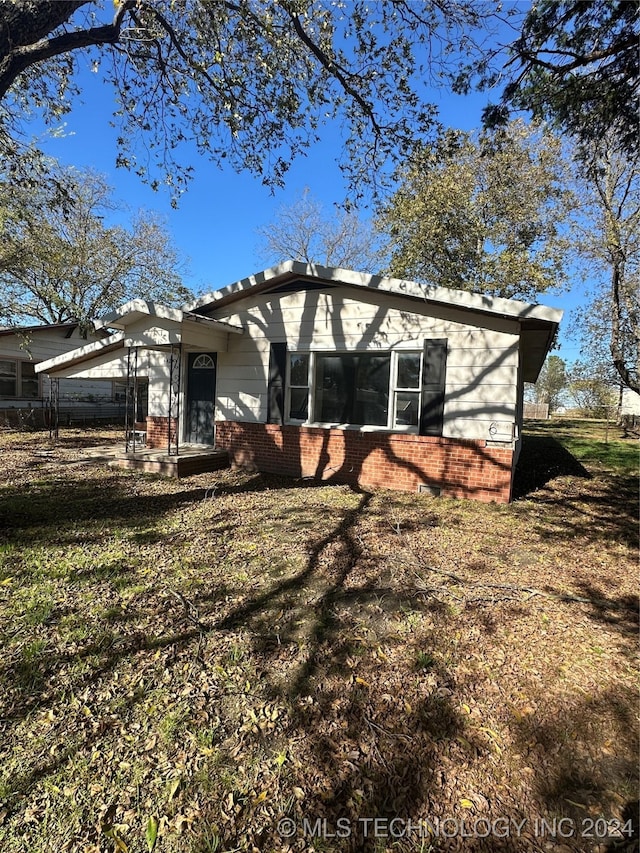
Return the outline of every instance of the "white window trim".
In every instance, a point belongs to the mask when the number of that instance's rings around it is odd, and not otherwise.
[[[293,425],[310,425],[310,420],[298,419],[290,417],[291,403],[291,389],[307,388],[308,400],[307,410],[310,416],[313,396],[312,391],[312,380],[315,363],[312,352],[303,350],[293,350],[287,352],[286,378],[285,395],[285,412],[286,414],[285,423]],[[291,357],[296,356],[304,355],[308,356],[308,366],[307,385],[293,385],[291,381]]]
[[[422,384],[424,364],[423,351],[417,350],[394,350],[392,358],[391,388],[392,402],[389,415],[391,423],[391,428],[395,431],[407,432],[417,434],[419,431],[422,394]],[[402,392],[417,394],[418,423],[415,425],[399,425],[395,423],[397,418],[397,394]],[[417,387],[409,387],[397,385],[399,356],[408,354],[419,356],[420,362]]]
[[[289,351],[287,362],[285,409],[287,415],[285,423],[297,426],[306,426],[327,429],[339,429],[366,432],[381,432],[419,434],[419,425],[395,425],[396,391],[405,391],[418,394],[418,412],[420,412],[422,389],[422,378],[424,366],[423,351],[417,348],[408,349],[376,350],[309,350],[297,349]],[[387,355],[391,356],[389,390],[389,402],[386,425],[358,424],[319,421],[315,419],[315,386],[314,382],[317,356],[341,356],[344,355]],[[291,358],[295,355],[309,355],[308,374],[308,417],[306,421],[289,417],[292,385],[290,380]],[[397,385],[398,356],[402,354],[420,355],[420,373],[418,388],[406,388]],[[295,385],[296,388],[302,388],[306,386]]]

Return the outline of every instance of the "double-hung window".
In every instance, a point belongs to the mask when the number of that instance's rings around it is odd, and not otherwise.
[[[398,352],[396,355],[394,377],[395,375],[393,422],[394,427],[418,427],[420,418],[420,399],[422,354],[417,352]]]
[[[308,420],[309,396],[309,369],[310,355],[306,353],[292,353],[289,358],[289,393],[288,420],[303,422]]]

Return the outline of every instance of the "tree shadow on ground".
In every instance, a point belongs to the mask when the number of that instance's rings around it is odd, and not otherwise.
[[[446,658],[448,624],[440,603],[407,583],[393,589],[369,550],[364,522],[371,514],[371,494],[345,491],[339,508],[313,507],[322,514],[303,537],[297,530],[293,535],[304,542],[303,561],[296,574],[238,594],[238,590],[213,584],[195,595],[192,589],[184,590],[196,607],[196,617],[180,604],[170,609],[157,590],[135,597],[127,614],[113,613],[105,637],[60,649],[42,649],[37,682],[27,684],[23,699],[11,709],[12,716],[24,718],[45,703],[60,702],[65,691],[77,694],[107,680],[123,663],[142,667],[157,652],[173,650],[172,655],[159,659],[154,676],[164,673],[179,684],[185,670],[208,675],[206,691],[197,696],[224,716],[225,684],[215,671],[226,643],[248,642],[247,657],[256,670],[251,689],[287,708],[286,722],[278,734],[285,748],[295,752],[296,744],[304,738],[310,777],[321,783],[310,788],[301,804],[308,818],[326,818],[329,831],[341,816],[355,823],[359,817],[421,819],[435,816],[438,803],[451,807],[444,790],[459,767],[488,763],[494,754],[469,727],[469,717],[459,710],[466,678]],[[72,482],[58,480],[51,491],[38,484],[23,507],[22,528],[39,536],[43,512],[49,524],[59,517],[93,520],[95,507],[137,536],[136,524],[152,525],[157,517],[205,499],[210,491],[193,480],[167,495],[131,493],[131,481],[115,476],[98,496],[79,478]],[[235,800],[239,818],[225,829],[221,849],[286,849],[286,842],[276,837],[277,819],[251,820],[259,791]],[[26,795],[37,781],[52,774],[76,752],[86,750],[97,736],[89,727],[52,762],[41,756],[20,782],[19,792]],[[311,482],[259,476],[247,481],[219,483],[215,495],[314,487]],[[425,616],[420,635],[401,638],[408,649],[394,659],[397,628],[389,629],[393,615],[404,608]],[[319,849],[378,852],[383,842],[359,831],[344,839],[318,839]],[[576,795],[578,781],[571,776],[580,756],[572,753],[543,792],[551,805],[558,800],[552,783]],[[465,851],[530,851],[526,840],[515,838],[467,839]],[[211,796],[203,819],[220,826],[219,799]],[[554,745],[566,743],[564,731],[549,729],[547,748],[552,761]],[[277,511],[295,531],[295,515],[280,494]],[[60,677],[73,663],[85,660],[88,665],[62,684]],[[257,735],[251,746],[272,753],[276,741]],[[9,661],[4,673],[10,685],[19,673],[20,661]],[[247,837],[245,828],[266,825],[264,837]],[[412,844],[392,844],[397,852],[421,849],[415,837]],[[254,505],[248,536],[259,526],[260,512]],[[138,693],[126,701],[123,717],[141,701]],[[378,685],[377,668],[385,662],[387,684]],[[526,750],[536,731],[523,731],[522,752]],[[237,734],[237,715],[229,714],[226,725]],[[229,696],[243,695],[241,685],[230,685]],[[211,641],[211,654],[201,656],[201,643]],[[421,666],[407,667],[407,653]],[[508,611],[509,620],[518,622],[518,611]],[[230,767],[236,767],[238,756],[228,755]],[[300,818],[292,795],[291,815]],[[268,575],[268,553],[263,568]]]
[[[637,596],[613,596],[608,594],[586,577],[578,585],[578,590],[580,594],[589,600],[590,611],[589,615],[592,620],[599,622],[624,634],[632,634],[637,635],[640,624],[639,601]]]
[[[571,476],[590,480],[592,476],[583,466],[560,442],[550,436],[536,436],[524,435],[522,447],[515,473],[513,496],[515,500],[523,498],[542,488],[555,478],[565,476]]]
[[[214,483],[209,487],[186,481],[171,481],[170,490],[159,493],[144,493],[144,481],[139,494],[136,477],[122,476],[109,470],[98,482],[92,477],[84,477],[80,474],[62,477],[49,477],[0,488],[0,538],[6,542],[21,541],[27,538],[31,543],[41,539],[47,544],[64,542],[64,529],[67,524],[75,525],[89,521],[135,528],[143,522],[152,523],[171,513],[210,498],[224,495],[266,491],[274,489],[309,488],[320,485],[314,482],[270,475],[257,474],[234,483]],[[149,539],[153,534],[147,530],[145,534]],[[78,538],[73,533],[71,541]],[[52,528],[55,532],[52,540]]]
[[[600,541],[612,544],[617,542],[634,548],[638,547],[638,500],[637,481],[635,477],[619,475],[611,475],[604,479],[591,479],[587,487],[583,487],[586,481],[573,482],[554,490],[541,489],[527,498],[539,509],[536,518],[532,519],[532,529],[545,537],[567,542],[576,537],[580,537],[587,541]],[[552,517],[548,517],[544,505],[553,505]]]
[[[562,714],[556,714],[550,719],[529,717],[512,727],[512,733],[522,751],[536,756],[535,786],[548,817],[549,828],[564,818],[565,822],[560,834],[575,843],[581,839],[585,849],[592,849],[591,845],[601,844],[604,850],[637,851],[638,835],[637,803],[632,799],[638,784],[637,758],[639,746],[633,702],[626,696],[609,691],[579,701],[571,700]],[[627,779],[627,790],[612,790],[611,779]],[[619,828],[628,821],[625,834],[621,837]],[[615,752],[606,747],[613,742],[617,743]]]

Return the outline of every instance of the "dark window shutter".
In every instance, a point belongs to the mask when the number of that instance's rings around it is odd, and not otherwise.
[[[447,344],[447,339],[437,339],[435,340],[425,340],[424,344],[420,430],[420,435],[442,435],[443,425]]]
[[[285,417],[285,390],[287,359],[287,343],[271,343],[270,350],[267,397],[267,423],[283,425]]]

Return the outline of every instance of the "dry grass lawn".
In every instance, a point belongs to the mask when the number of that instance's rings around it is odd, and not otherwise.
[[[173,481],[82,463],[79,446],[103,443],[108,435],[67,432],[56,445],[41,434],[0,434],[0,851],[202,852],[207,851],[587,851],[637,848],[638,750],[637,443],[613,430],[606,445],[602,423],[568,421],[533,425],[521,460],[516,503],[500,506],[389,492],[358,493],[348,488],[224,471]]]

